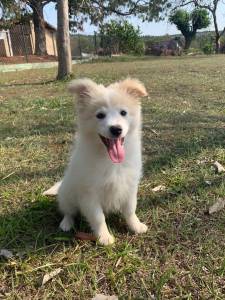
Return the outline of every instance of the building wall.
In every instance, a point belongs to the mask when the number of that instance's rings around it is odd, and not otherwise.
[[[50,30],[46,28],[46,40],[47,54],[50,55],[57,56],[57,52],[56,37],[56,32],[52,30]]]
[[[45,29],[46,35],[46,42],[47,54],[50,55],[57,56],[57,52],[56,35],[56,31],[52,30],[48,28]],[[33,22],[30,22],[31,34],[31,43],[33,51],[34,54],[35,48],[35,35]]]

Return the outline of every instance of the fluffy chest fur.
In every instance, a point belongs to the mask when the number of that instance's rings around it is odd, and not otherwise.
[[[102,182],[99,187],[102,191],[100,197],[101,204],[103,208],[103,210],[107,213],[115,211],[120,211],[124,203],[129,197],[133,188],[136,187],[139,181],[139,173],[137,169],[136,170],[128,167],[122,166],[122,167],[110,169],[106,173],[105,179]]]
[[[126,142],[125,146],[126,158],[124,162],[120,164],[115,164],[111,162],[106,151],[102,145],[93,147],[93,143],[90,139],[89,141],[78,138],[77,144],[67,171],[65,175],[65,179],[62,188],[65,188],[68,192],[67,182],[73,180],[73,192],[71,201],[79,207],[79,203],[86,194],[89,202],[96,201],[100,203],[104,211],[108,213],[112,211],[119,211],[124,202],[128,199],[132,189],[137,187],[141,174],[141,151],[140,138],[138,132],[136,134],[131,136]]]

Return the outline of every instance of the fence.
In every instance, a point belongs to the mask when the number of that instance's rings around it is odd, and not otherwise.
[[[71,49],[72,57],[75,58],[81,58],[92,55],[106,56],[110,56],[114,54],[118,54],[119,52],[119,41],[118,37],[108,36],[100,34],[94,33],[94,35],[79,35],[79,34],[71,36]]]
[[[1,31],[0,36],[0,53],[1,61],[5,62],[13,60],[13,58],[17,57],[17,60],[19,56],[22,62],[23,61],[28,62],[29,55],[32,55],[34,50],[34,42],[32,34],[30,29],[29,26],[19,24],[12,29],[5,31]]]
[[[46,23],[45,35],[46,39],[46,47],[48,55],[45,57],[39,57],[34,55],[35,51],[35,36],[33,24],[31,22],[26,24],[17,24],[10,29],[5,31],[0,31],[0,63],[19,63],[41,61],[50,60],[56,60],[57,53],[56,40],[56,30]]]
[[[30,24],[22,25],[23,24],[18,24],[10,30],[4,31],[0,31],[0,63],[19,63],[41,61],[49,61],[56,60],[57,52],[56,42],[56,38],[51,31],[46,30],[46,40],[47,52],[50,52],[51,54],[45,57],[39,57],[34,55],[35,49],[35,37],[34,32]],[[119,53],[120,49],[120,40],[115,36],[110,36],[94,33],[94,35],[85,35],[79,34],[71,35],[71,53],[73,59],[81,59],[94,56],[94,55],[103,56],[109,56],[114,55]]]

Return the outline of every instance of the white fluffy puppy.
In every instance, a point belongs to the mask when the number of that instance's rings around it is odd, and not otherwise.
[[[138,186],[141,175],[142,164],[141,155],[141,110],[139,99],[147,95],[146,89],[142,83],[135,79],[127,79],[107,86],[99,85],[88,79],[82,79],[73,81],[70,85],[70,91],[76,95],[77,120],[78,128],[74,150],[64,177],[58,192],[58,199],[60,210],[65,216],[60,224],[60,228],[65,231],[70,230],[74,222],[73,218],[77,211],[80,211],[87,219],[95,235],[101,244],[107,245],[113,243],[114,239],[107,227],[105,219],[105,213],[116,211],[120,211],[124,217],[130,229],[136,233],[142,233],[146,232],[147,228],[146,224],[141,223],[136,214],[137,194]]]

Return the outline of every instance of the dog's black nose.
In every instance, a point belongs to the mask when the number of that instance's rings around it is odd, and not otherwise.
[[[122,132],[122,128],[119,126],[111,126],[110,129],[111,134],[116,137],[119,137],[120,136]]]

